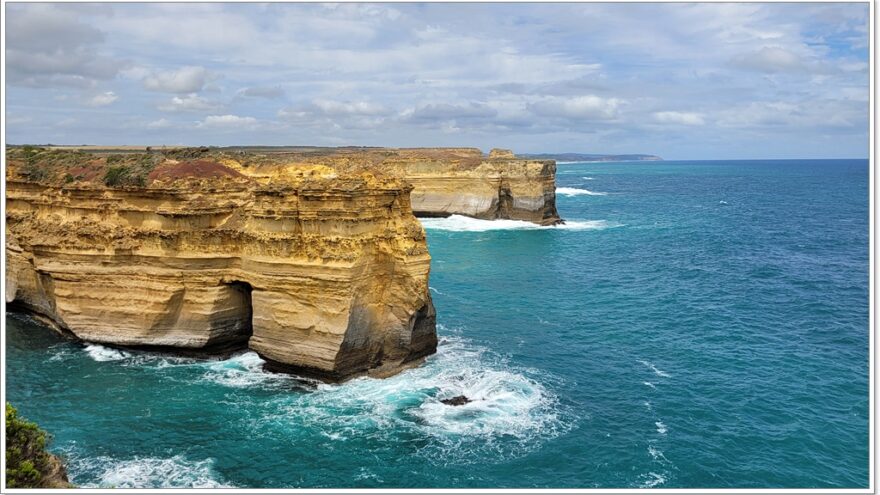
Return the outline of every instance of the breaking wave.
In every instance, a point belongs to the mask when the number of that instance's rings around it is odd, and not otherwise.
[[[419,454],[437,463],[460,463],[485,462],[486,457],[498,460],[519,456],[539,447],[542,441],[566,431],[572,422],[556,395],[541,382],[555,380],[547,375],[537,376],[535,370],[513,368],[502,358],[459,337],[448,337],[441,340],[437,354],[429,358],[425,364],[385,379],[359,378],[340,384],[320,384],[314,392],[285,397],[269,409],[283,411],[267,418],[262,427],[288,429],[292,423],[319,429],[322,436],[339,441],[360,437],[380,438],[382,442],[390,444],[406,441],[404,437],[412,435],[420,439]],[[472,402],[459,406],[446,405],[440,401],[460,395],[468,397]]]
[[[146,351],[122,350],[95,344],[87,344],[83,350],[96,362],[110,362],[125,367],[135,366],[163,370],[167,368],[184,369],[191,371],[188,375],[195,382],[206,381],[233,388],[261,387],[266,388],[308,388],[317,383],[313,380],[287,374],[264,371],[263,366],[265,362],[254,351],[247,351],[236,354],[226,359],[199,359]]]
[[[116,362],[122,366],[150,366],[158,368],[163,368],[171,366],[191,365],[210,362],[206,360],[174,355],[169,353],[165,353],[136,350],[120,349],[99,344],[93,343],[86,343],[83,349],[90,358],[97,362]],[[64,357],[59,355],[59,359]]]
[[[117,361],[125,359],[131,356],[131,354],[124,351],[96,344],[86,344],[85,350],[93,360],[100,362],[109,361]]]
[[[458,215],[452,215],[445,218],[421,218],[420,220],[425,229],[458,232],[481,232],[497,230],[572,230],[576,231],[585,230],[598,230],[621,226],[622,224],[600,220],[581,221],[571,220],[566,220],[564,224],[552,226],[542,226],[530,222],[514,220],[484,220]]]
[[[609,193],[603,192],[598,192],[592,191],[585,189],[566,187],[556,187],[556,193],[568,196],[590,195],[593,196],[603,196]]]
[[[91,359],[114,366],[140,366],[190,383],[209,382],[232,388],[260,388],[286,391],[269,396],[260,414],[250,421],[254,434],[279,435],[315,434],[335,443],[363,437],[379,438],[390,445],[419,439],[417,453],[433,463],[469,464],[517,457],[540,447],[543,442],[568,430],[575,420],[548,386],[558,382],[557,378],[542,371],[512,366],[506,358],[456,335],[441,338],[437,352],[421,365],[384,379],[361,377],[339,384],[326,384],[290,375],[263,371],[264,361],[253,351],[244,352],[223,360],[182,359],[149,352],[120,350],[94,344],[87,345],[83,350]],[[222,486],[222,481],[211,475],[211,461],[190,462],[178,456],[173,458],[91,459],[96,464],[76,469],[93,473],[97,486],[133,487],[138,486]],[[464,395],[472,402],[459,406],[446,405],[440,400]],[[105,463],[107,468],[94,474]]]

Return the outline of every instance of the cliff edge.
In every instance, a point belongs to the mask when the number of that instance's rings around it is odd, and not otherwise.
[[[412,184],[411,202],[415,215],[422,217],[444,217],[456,214],[482,219],[507,219],[527,221],[543,225],[554,225],[562,222],[556,209],[555,182],[556,165],[554,160],[518,159],[510,150],[494,149],[486,156],[477,148],[311,148],[307,149],[278,149],[267,155],[288,167],[295,167],[304,164],[319,164],[346,171],[375,171],[392,177],[401,178]]]
[[[428,288],[430,260],[422,227],[413,215],[409,185],[400,179],[357,171],[344,172],[324,166],[262,167],[191,148],[167,153],[90,154],[79,151],[43,150],[26,147],[7,150],[6,301],[24,307],[82,340],[121,346],[219,352],[246,346],[260,354],[272,368],[334,381],[366,373],[381,376],[392,374],[436,350],[435,314]]]

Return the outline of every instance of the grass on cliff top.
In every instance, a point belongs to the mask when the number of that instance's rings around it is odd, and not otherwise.
[[[44,184],[62,185],[79,181],[92,182],[101,182],[110,187],[146,185],[148,175],[163,159],[162,155],[151,153],[95,154],[78,151],[51,149],[29,146],[8,148],[6,152],[8,173],[12,177]]]
[[[62,488],[73,487],[68,484],[63,469],[58,460],[46,451],[46,446],[50,436],[35,424],[19,416],[16,409],[7,402],[5,412],[6,428],[5,426],[6,444],[5,456],[6,462],[6,488]]]

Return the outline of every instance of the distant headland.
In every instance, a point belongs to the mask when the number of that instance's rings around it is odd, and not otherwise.
[[[558,162],[581,162],[588,161],[593,162],[597,161],[604,162],[629,161],[661,161],[664,159],[656,155],[642,154],[627,154],[617,155],[595,154],[573,153],[542,153],[540,154],[517,154],[518,157],[529,159],[546,160],[555,160]]]

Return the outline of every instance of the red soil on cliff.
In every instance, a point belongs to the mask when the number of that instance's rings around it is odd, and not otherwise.
[[[207,178],[226,177],[241,178],[246,177],[239,172],[219,163],[207,160],[190,160],[172,164],[163,164],[151,172],[148,176],[149,180],[166,179],[191,178]]]

